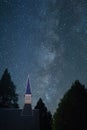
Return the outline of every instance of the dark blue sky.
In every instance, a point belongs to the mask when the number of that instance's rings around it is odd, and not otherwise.
[[[75,80],[79,79],[81,83],[87,85],[87,1],[85,0],[46,0],[0,0],[0,77],[6,67],[9,71],[11,73],[12,79],[17,87],[17,91],[19,95],[19,101],[21,108],[23,105],[24,97],[23,97],[25,90],[27,77],[29,73],[33,96],[32,101],[33,106],[35,106],[37,101],[41,97],[46,104],[49,110],[54,111],[63,95]]]

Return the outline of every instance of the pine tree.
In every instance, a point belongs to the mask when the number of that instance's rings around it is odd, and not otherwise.
[[[59,105],[53,117],[53,130],[87,130],[87,89],[85,89],[84,85],[82,85],[79,81],[75,81],[75,82],[71,87],[66,93],[63,98],[59,104]]]
[[[10,72],[9,74],[8,69],[5,69],[5,70],[1,78],[0,83],[0,107],[9,108],[18,108],[19,107],[17,101],[18,103],[18,94],[16,94],[16,87],[12,81],[11,79]]]
[[[41,98],[40,97],[39,101],[38,101],[36,106],[35,109],[39,109],[39,113],[40,125],[40,130],[52,130],[52,115],[51,114],[47,109]]]

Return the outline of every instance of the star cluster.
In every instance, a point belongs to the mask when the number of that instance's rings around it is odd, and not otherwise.
[[[33,107],[41,96],[42,100],[43,99],[49,109],[53,112],[56,108],[59,102],[63,95],[74,81],[74,80],[78,79],[87,86],[87,1],[85,0],[46,0],[1,0],[0,3],[0,77],[6,67],[11,74],[12,79],[17,87],[17,92],[19,95],[19,103],[21,108],[23,105],[23,97],[26,85],[26,80],[29,73],[30,79],[33,96],[32,101]]]

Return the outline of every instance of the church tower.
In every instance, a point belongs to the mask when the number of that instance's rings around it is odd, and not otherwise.
[[[32,111],[31,98],[31,94],[32,96],[31,92],[29,79],[29,75],[28,78],[27,85],[26,89],[25,94],[25,99],[24,104],[23,113],[22,114],[26,116],[32,116]]]
[[[26,86],[25,98],[25,104],[31,104],[31,91],[30,86],[29,77],[28,75],[27,88]]]

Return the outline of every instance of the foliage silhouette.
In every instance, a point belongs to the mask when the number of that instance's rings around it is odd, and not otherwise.
[[[36,107],[35,105],[35,109],[39,109],[39,113],[40,125],[40,130],[52,130],[52,115],[51,114],[47,109],[41,98],[40,97],[39,102],[38,100]]]
[[[68,90],[59,104],[59,105],[53,117],[53,130],[87,130],[87,90],[78,80],[73,84],[72,84],[71,88]]]
[[[16,92],[16,87],[12,81],[11,78],[10,73],[8,73],[8,69],[5,69],[5,70],[1,78],[0,83],[0,107],[5,108],[18,108],[19,107],[17,101],[18,103],[18,94],[16,94],[15,90]]]

